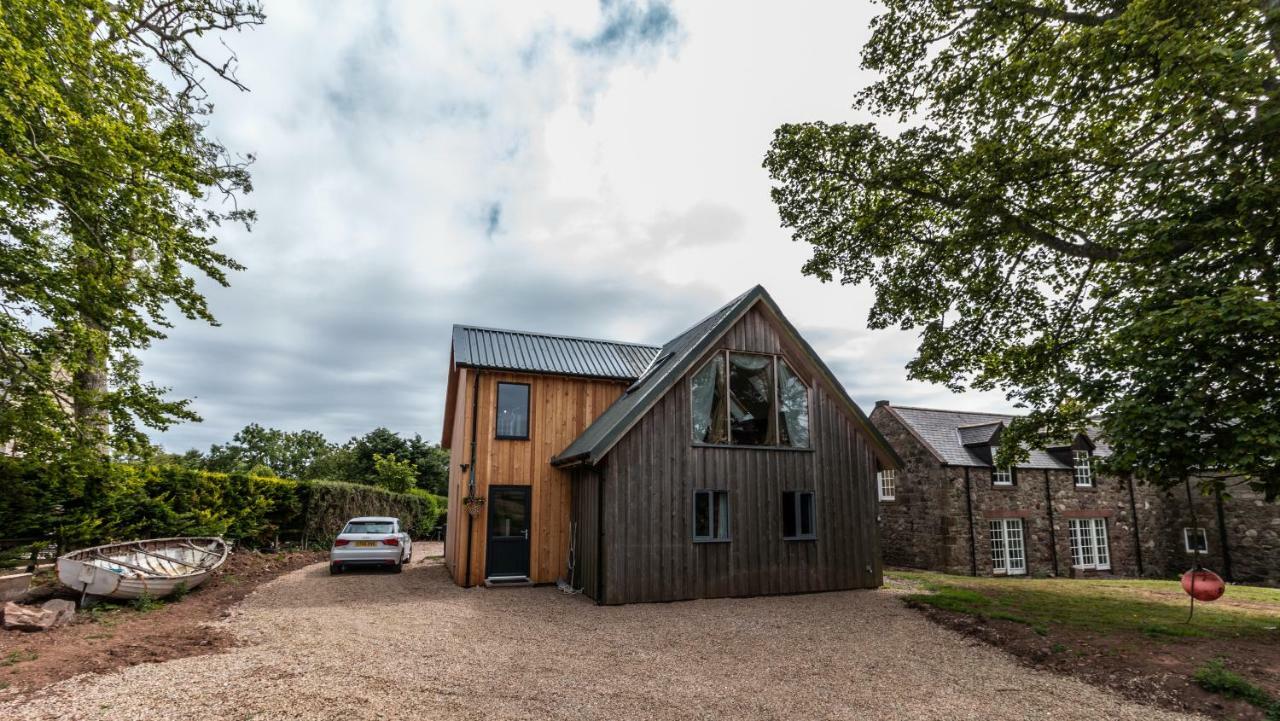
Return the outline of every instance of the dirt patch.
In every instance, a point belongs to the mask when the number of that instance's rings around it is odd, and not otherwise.
[[[1216,658],[1225,658],[1230,669],[1280,698],[1280,647],[1266,639],[1216,639],[1196,638],[1155,640],[1136,633],[1103,634],[1064,626],[1037,630],[1025,624],[953,612],[918,603],[908,603],[936,623],[1009,652],[1027,666],[1065,674],[1117,692],[1132,700],[1172,710],[1199,713],[1216,718],[1232,718],[1241,721],[1265,721],[1265,712],[1248,703],[1205,691],[1194,680],[1195,671]]]
[[[82,610],[70,625],[39,633],[0,630],[0,694],[21,696],[60,680],[84,673],[101,673],[128,666],[216,652],[234,644],[234,638],[211,623],[226,616],[228,609],[264,582],[325,558],[321,552],[292,552],[265,554],[249,551],[235,551],[212,577],[180,600],[141,612],[128,605]],[[37,600],[57,596],[76,598],[66,589],[52,583],[32,593]]]

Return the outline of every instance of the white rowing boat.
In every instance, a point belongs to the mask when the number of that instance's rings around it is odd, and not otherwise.
[[[229,546],[223,539],[214,537],[179,537],[133,541],[110,544],[74,551],[59,557],[57,561],[58,576],[61,583],[85,595],[122,599],[133,599],[146,595],[157,598],[169,595],[181,584],[188,590],[197,586],[225,561],[229,553]]]

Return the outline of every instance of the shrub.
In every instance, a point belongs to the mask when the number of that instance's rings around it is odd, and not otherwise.
[[[346,520],[355,515],[389,515],[401,518],[407,531],[420,537],[432,531],[443,509],[443,499],[426,493],[396,493],[372,486],[330,481],[298,481],[240,473],[223,474],[180,467],[104,464],[87,468],[60,468],[38,465],[18,459],[0,459],[0,535],[19,537],[55,534],[62,549],[137,538],[194,535],[218,535],[252,547],[269,544],[282,534],[322,540],[336,534]]]

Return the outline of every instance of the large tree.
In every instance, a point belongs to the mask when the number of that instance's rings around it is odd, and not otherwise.
[[[799,123],[779,127],[766,161],[783,224],[814,250],[803,271],[822,279],[871,284],[876,294],[869,325],[920,330],[919,351],[908,367],[911,376],[953,387],[1002,390],[1031,414],[1011,428],[1000,451],[1003,462],[1019,459],[1026,448],[1099,422],[1116,451],[1110,466],[1165,485],[1199,473],[1207,489],[1234,474],[1274,498],[1280,493],[1280,65],[1280,1],[1262,0],[886,0],[861,58],[879,78],[857,95],[855,107],[880,121],[866,124]]]
[[[233,156],[207,132],[209,78],[244,89],[235,76],[235,59],[219,41],[221,35],[263,22],[257,3],[234,0],[5,0],[0,14],[0,442],[30,457],[49,459],[98,455],[112,448],[129,453],[145,447],[144,426],[161,429],[176,421],[197,418],[186,401],[167,398],[165,390],[143,380],[136,352],[163,336],[171,312],[214,323],[195,281],[200,274],[225,285],[227,271],[240,267],[216,248],[216,235],[222,222],[250,223],[253,214],[236,203],[250,188],[247,159]]]

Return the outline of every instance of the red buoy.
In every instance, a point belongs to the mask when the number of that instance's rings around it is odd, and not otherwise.
[[[1181,584],[1185,592],[1199,601],[1206,602],[1211,602],[1221,598],[1225,591],[1225,583],[1217,574],[1206,569],[1190,570],[1182,575]]]

